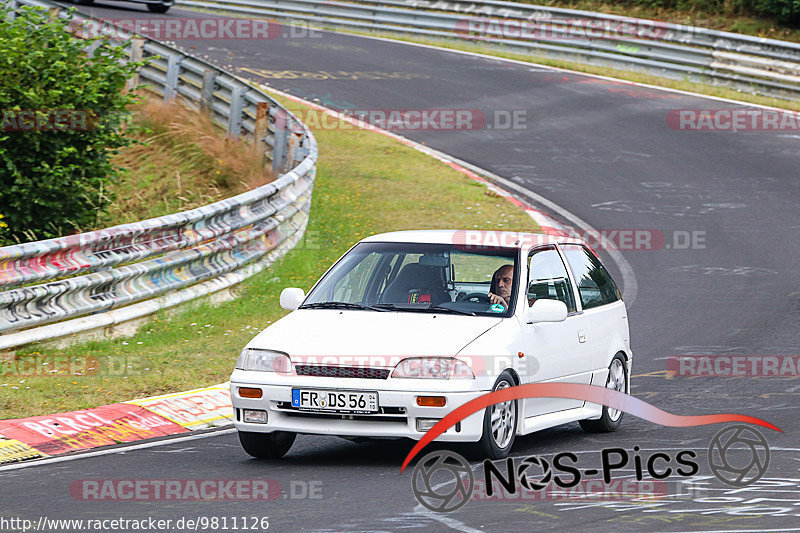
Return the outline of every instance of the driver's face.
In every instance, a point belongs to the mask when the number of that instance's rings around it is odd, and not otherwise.
[[[500,271],[497,286],[498,295],[502,297],[507,300],[510,298],[513,279],[513,267],[505,267]]]

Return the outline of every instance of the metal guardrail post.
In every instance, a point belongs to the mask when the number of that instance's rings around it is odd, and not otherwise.
[[[295,120],[290,119],[287,130],[288,129],[290,133],[287,142],[287,165],[292,166],[298,159],[298,150],[302,142],[302,129],[298,127]]]
[[[269,108],[270,106],[268,102],[258,102],[257,105],[254,129],[253,134],[253,143],[252,145],[254,153],[258,153],[263,157],[265,150],[264,138],[266,137],[268,131],[269,119]]]
[[[85,48],[85,51],[86,55],[90,57],[93,56],[95,51],[101,47],[102,43],[100,40],[96,40],[98,41],[95,41],[90,45]]]
[[[272,172],[276,175],[282,174],[287,165],[288,153],[288,146],[290,133],[288,122],[288,114],[282,109],[278,108],[275,113],[274,128],[274,141],[272,161]]]
[[[144,39],[136,38],[131,40],[130,62],[141,61],[143,57]],[[126,85],[126,92],[135,91],[138,86],[139,80],[138,68],[133,77],[129,79]]]
[[[243,96],[246,88],[242,86],[236,86],[232,91],[229,115],[228,117],[227,132],[229,138],[237,139],[241,131],[241,127],[243,107]]]
[[[177,87],[179,79],[179,75],[181,56],[174,54],[169,56],[166,77],[164,92],[164,100],[165,102],[174,100],[177,93]]]
[[[201,91],[200,108],[201,112],[211,117],[213,116],[213,95],[216,83],[216,72],[211,69],[205,69],[203,73],[202,87]]]

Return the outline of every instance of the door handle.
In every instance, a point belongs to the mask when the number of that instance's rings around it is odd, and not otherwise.
[[[578,334],[578,339],[579,343],[585,343],[586,341],[586,333],[584,330],[580,330],[576,333]]]

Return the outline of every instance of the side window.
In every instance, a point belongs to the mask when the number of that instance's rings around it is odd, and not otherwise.
[[[363,300],[367,282],[380,257],[380,253],[372,253],[365,257],[346,274],[333,285],[333,295],[332,300],[337,301],[355,303]]]
[[[616,285],[608,272],[595,255],[583,246],[579,245],[562,245],[564,254],[574,275],[583,307],[587,309],[611,303],[620,299],[620,295]]]
[[[576,308],[574,296],[565,266],[556,250],[551,248],[536,251],[530,255],[528,260],[529,272],[527,295],[529,307],[538,299],[552,299],[559,300],[565,303],[569,312],[575,312]]]

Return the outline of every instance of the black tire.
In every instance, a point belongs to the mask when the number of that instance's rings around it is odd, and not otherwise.
[[[94,0],[73,0],[74,3],[80,5],[92,5],[94,2]]]
[[[288,452],[296,438],[296,433],[280,431],[269,433],[246,432],[238,431],[240,442],[244,450],[251,456],[262,459],[277,459],[282,457]]]
[[[149,3],[148,2],[147,7],[150,12],[159,13],[165,13],[169,10],[171,6],[169,5]]]
[[[620,426],[624,413],[607,407],[603,406],[602,414],[600,418],[595,420],[582,420],[579,422],[582,429],[589,433],[604,433],[616,431]],[[616,354],[609,365],[609,373],[606,384],[606,388],[611,388],[622,392],[629,393],[628,369],[624,357],[620,354]],[[621,377],[623,382],[620,386],[618,374],[612,375],[614,369],[621,370]],[[616,381],[616,386],[611,382]]]
[[[517,401],[510,401],[485,408],[483,424],[483,434],[480,441],[474,446],[474,453],[481,458],[488,458],[494,460],[507,457],[515,441],[518,415],[518,408]],[[517,385],[509,370],[504,370],[497,379],[492,389],[493,391]],[[500,417],[500,425],[510,431],[510,435],[503,435],[499,429],[497,434],[492,428],[492,417],[496,412]]]

